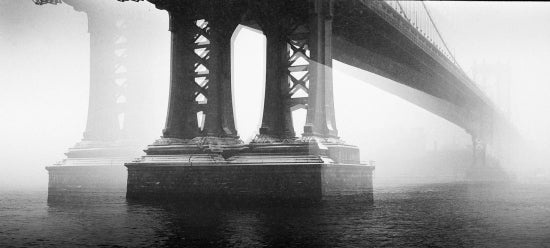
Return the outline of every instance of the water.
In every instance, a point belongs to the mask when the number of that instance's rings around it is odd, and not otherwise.
[[[0,247],[27,247],[31,246],[52,247],[153,247],[164,246],[197,247],[213,246],[224,247],[427,247],[550,247],[550,185],[497,185],[434,184],[417,186],[376,188],[373,205],[340,201],[327,202],[315,206],[273,207],[173,204],[127,202],[123,193],[111,193],[89,194],[64,201],[47,201],[47,192],[0,192]]]

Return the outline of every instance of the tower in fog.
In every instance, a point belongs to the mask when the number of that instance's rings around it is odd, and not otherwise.
[[[480,63],[476,61],[472,67],[473,80],[478,83],[480,87],[490,99],[492,99],[497,106],[509,120],[511,117],[511,92],[512,72],[512,68],[509,63],[498,62],[492,63],[484,61]]]

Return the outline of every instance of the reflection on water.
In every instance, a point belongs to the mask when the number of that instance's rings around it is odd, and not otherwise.
[[[216,246],[222,247],[263,246],[294,247],[351,247],[384,246],[416,247],[420,246],[507,247],[539,247],[550,246],[550,186],[522,185],[483,185],[440,184],[420,186],[378,189],[375,193],[375,201],[372,205],[342,200],[336,200],[308,206],[262,206],[215,204],[176,204],[152,202],[127,202],[123,192],[99,193],[84,193],[46,200],[48,195],[44,192],[0,192],[0,247],[24,247],[33,245],[57,247],[64,246],[177,246],[193,247]]]

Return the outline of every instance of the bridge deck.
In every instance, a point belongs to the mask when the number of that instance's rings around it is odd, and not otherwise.
[[[492,115],[496,110],[492,103],[483,93],[464,73],[458,66],[453,63],[434,46],[417,30],[410,23],[384,2],[378,1],[337,1],[335,4],[333,30],[333,39],[334,59],[342,62],[383,76],[427,94],[438,99],[415,101],[419,96],[411,97],[401,96],[470,131],[476,127],[475,122],[479,122],[479,116],[489,113]]]

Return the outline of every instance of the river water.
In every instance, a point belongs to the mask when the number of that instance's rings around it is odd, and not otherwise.
[[[188,204],[140,203],[127,202],[123,193],[89,193],[61,201],[48,201],[46,191],[24,191],[0,192],[0,247],[156,247],[167,246],[190,247],[399,247],[550,247],[550,185],[507,184],[501,185],[431,184],[399,187],[377,187],[374,194],[375,202],[370,204],[337,200],[311,206],[237,206]]]

